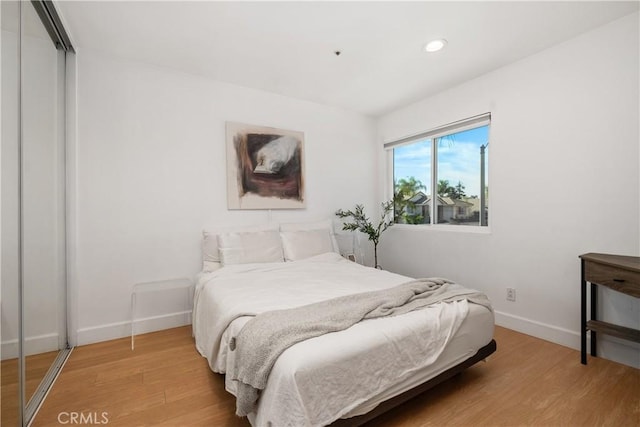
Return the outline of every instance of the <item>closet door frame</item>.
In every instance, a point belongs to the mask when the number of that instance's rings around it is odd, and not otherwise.
[[[72,350],[69,344],[69,280],[68,269],[69,265],[68,254],[68,202],[67,198],[68,178],[67,164],[68,154],[66,149],[69,120],[68,115],[71,111],[67,102],[67,85],[72,82],[68,79],[67,61],[75,52],[65,29],[52,1],[48,0],[32,0],[31,3],[52,41],[57,52],[57,85],[61,85],[56,101],[58,112],[64,116],[58,119],[60,127],[57,137],[61,151],[56,157],[61,164],[60,178],[61,188],[63,230],[58,235],[61,241],[58,249],[65,255],[62,267],[61,281],[64,285],[57,303],[60,308],[58,315],[58,326],[63,332],[58,344],[61,349],[36,390],[31,397],[26,397],[25,311],[24,307],[25,297],[23,252],[24,224],[23,219],[24,185],[23,178],[24,150],[24,103],[23,90],[24,72],[23,65],[24,61],[23,52],[24,44],[23,31],[24,8],[29,7],[27,3],[19,2],[18,45],[18,133],[18,278],[19,294],[18,321],[19,392],[19,425],[28,426],[32,421],[50,388],[67,360]]]

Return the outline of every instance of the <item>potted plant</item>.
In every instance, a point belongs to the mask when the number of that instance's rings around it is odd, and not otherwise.
[[[394,224],[393,219],[388,217],[393,209],[393,200],[381,203],[382,212],[380,219],[375,226],[365,214],[363,205],[357,204],[354,210],[346,210],[339,209],[335,214],[340,218],[351,218],[353,222],[344,222],[342,230],[348,231],[359,231],[367,235],[369,240],[373,242],[374,248],[374,264],[376,268],[380,268],[377,259],[377,247],[382,233],[388,228]]]

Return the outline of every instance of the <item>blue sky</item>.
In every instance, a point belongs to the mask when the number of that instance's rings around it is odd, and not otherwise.
[[[438,153],[438,180],[447,179],[451,185],[456,185],[460,181],[465,187],[465,191],[468,196],[480,196],[480,146],[488,142],[489,126],[484,126],[448,136],[440,141],[437,149]],[[431,139],[424,139],[412,144],[394,148],[394,179],[398,180],[402,178],[414,177],[422,182],[427,188],[427,193],[431,194],[430,182],[431,158]],[[489,150],[487,147],[485,159],[485,172],[487,172],[489,164],[488,157]],[[485,182],[488,186],[488,178]]]

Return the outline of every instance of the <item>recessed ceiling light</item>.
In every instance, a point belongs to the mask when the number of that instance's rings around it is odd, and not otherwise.
[[[436,52],[442,49],[446,46],[447,42],[445,39],[436,39],[438,40],[433,40],[426,44],[424,48],[425,52]]]

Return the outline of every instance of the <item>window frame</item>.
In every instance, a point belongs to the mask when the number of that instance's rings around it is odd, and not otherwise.
[[[431,139],[430,159],[431,163],[431,174],[429,183],[432,189],[432,193],[436,193],[438,174],[438,148],[437,139],[446,136],[485,126],[488,126],[489,136],[486,146],[487,148],[491,140],[491,113],[487,112],[461,120],[453,122],[422,132],[384,143],[382,148],[386,151],[387,179],[387,199],[392,199],[395,193],[394,148],[413,144],[425,139]],[[431,214],[429,223],[423,224],[411,224],[395,223],[394,226],[406,227],[415,230],[426,230],[455,231],[475,233],[490,233],[490,224],[482,225],[481,219],[479,224],[463,226],[437,223],[437,198],[432,195],[429,207]],[[480,198],[484,197],[481,193]],[[487,151],[487,160],[489,155]]]

